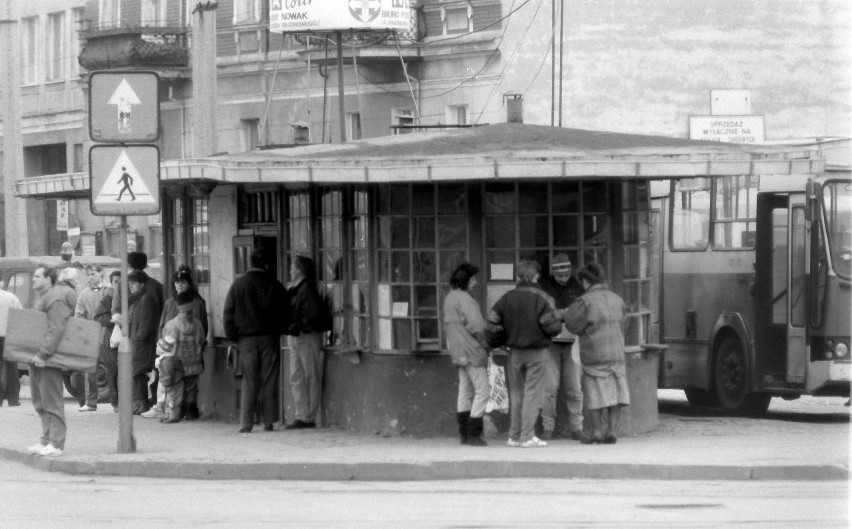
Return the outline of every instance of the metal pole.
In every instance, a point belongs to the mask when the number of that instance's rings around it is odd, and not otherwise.
[[[119,431],[119,436],[117,448],[119,453],[132,453],[136,451],[136,443],[133,435],[132,392],[132,352],[128,336],[128,314],[129,300],[127,254],[127,217],[123,214],[120,218],[120,242],[119,246],[122,272],[120,284],[121,294],[121,328],[122,338],[118,350]]]
[[[560,0],[560,33],[559,56],[559,116],[558,121],[559,127],[562,127],[563,115],[563,53],[564,31],[564,0]]]
[[[345,143],[346,139],[345,111],[343,67],[343,51],[342,34],[341,30],[336,32],[337,46],[337,63],[338,85],[340,132],[340,141]]]
[[[555,97],[556,75],[555,33],[556,17],[556,0],[552,0],[551,4],[552,8],[551,25],[552,23],[551,34],[551,89],[550,112],[550,124],[552,128],[555,123]]]

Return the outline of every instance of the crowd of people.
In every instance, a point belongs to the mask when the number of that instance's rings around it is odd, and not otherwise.
[[[505,349],[510,421],[507,445],[514,447],[544,447],[549,439],[560,437],[591,444],[616,443],[621,407],[629,405],[622,327],[626,310],[623,300],[608,288],[602,266],[592,261],[575,274],[568,255],[556,254],[551,263],[551,274],[542,278],[539,262],[524,258],[517,264],[515,287],[501,296],[484,316],[472,293],[479,268],[464,262],[452,272],[442,314],[447,345],[458,372],[457,420],[461,445],[485,446],[483,418],[491,392],[488,369],[495,349]],[[127,332],[121,333],[121,271],[113,271],[105,284],[102,269],[95,264],[86,268],[86,285],[79,285],[67,270],[41,266],[33,274],[33,286],[38,298],[34,308],[47,314],[48,330],[30,369],[32,401],[42,423],[42,437],[28,451],[45,456],[60,456],[65,447],[66,428],[63,402],[63,372],[45,362],[55,352],[69,318],[85,318],[102,324],[98,361],[106,378],[109,403],[118,411],[117,360],[121,334],[126,336],[132,359],[132,413],[168,424],[199,418],[198,381],[204,370],[204,352],[209,335],[207,303],[197,290],[191,269],[183,264],[173,273],[169,299],[163,300],[163,285],[146,273],[147,255],[134,251],[128,254]],[[249,267],[231,286],[225,298],[222,320],[226,337],[235,344],[241,378],[240,433],[250,433],[257,422],[270,432],[281,419],[278,394],[281,336],[289,335],[289,382],[294,400],[295,418],[284,429],[315,429],[321,408],[323,361],[322,336],[332,325],[329,307],[317,287],[315,263],[308,257],[296,256],[291,263],[289,287],[276,279],[265,249],[252,252]],[[96,411],[99,399],[99,383],[94,373],[80,373],[79,412]],[[11,406],[19,404],[8,380],[9,367],[4,365],[3,394]],[[0,313],[21,305],[12,294],[0,290]],[[583,428],[583,409],[589,411],[588,435]]]
[[[601,264],[592,262],[583,267],[575,278],[570,260],[566,254],[558,254],[552,259],[550,276],[542,278],[539,263],[532,259],[523,259],[517,264],[517,284],[496,301],[485,318],[470,291],[476,284],[477,268],[469,263],[460,264],[450,277],[450,291],[444,300],[443,311],[444,328],[453,363],[458,367],[459,384],[457,415],[461,445],[484,446],[488,444],[482,439],[483,417],[491,391],[487,370],[489,350],[504,349],[507,353],[506,363],[510,421],[507,444],[511,447],[545,447],[549,438],[560,437],[577,440],[584,444],[611,444],[617,441],[621,407],[629,405],[623,332],[626,310],[623,300],[608,288]],[[583,429],[583,408],[589,411],[589,435]],[[540,423],[541,437],[535,434]]]

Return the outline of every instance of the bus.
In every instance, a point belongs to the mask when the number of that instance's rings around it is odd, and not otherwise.
[[[659,323],[660,341],[666,346],[661,358],[658,388],[681,388],[692,405],[720,407],[728,413],[753,416],[765,413],[773,396],[793,400],[804,394],[850,397],[850,302],[852,295],[852,181],[848,171],[815,175],[759,175],[688,178],[665,182],[669,188],[654,200],[658,225],[664,236],[658,238],[660,290]]]

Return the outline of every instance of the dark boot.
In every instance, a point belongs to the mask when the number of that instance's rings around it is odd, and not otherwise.
[[[464,412],[457,412],[457,419],[459,427],[460,445],[468,444],[468,434],[470,415],[470,411]]]
[[[470,417],[468,422],[467,437],[467,444],[473,446],[487,446],[487,442],[482,439],[483,427],[483,417]]]
[[[199,419],[200,413],[196,403],[188,403],[185,414],[186,420],[190,420],[190,421]]]
[[[180,408],[178,412],[178,417],[182,420],[188,420],[188,404],[186,401],[182,401],[184,402],[181,402]]]

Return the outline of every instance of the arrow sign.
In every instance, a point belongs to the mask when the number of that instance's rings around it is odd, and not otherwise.
[[[117,127],[118,132],[128,135],[132,131],[131,127],[132,105],[140,105],[141,101],[128,82],[126,78],[123,78],[109,100],[108,104],[117,106],[117,118],[118,122]]]
[[[153,142],[159,138],[159,123],[160,119],[159,100],[159,77],[155,72],[141,71],[109,71],[107,72],[93,72],[89,78],[89,133],[92,140],[98,142],[124,143]]]
[[[94,215],[151,215],[159,213],[159,149],[154,145],[96,145],[90,148],[90,209]]]

